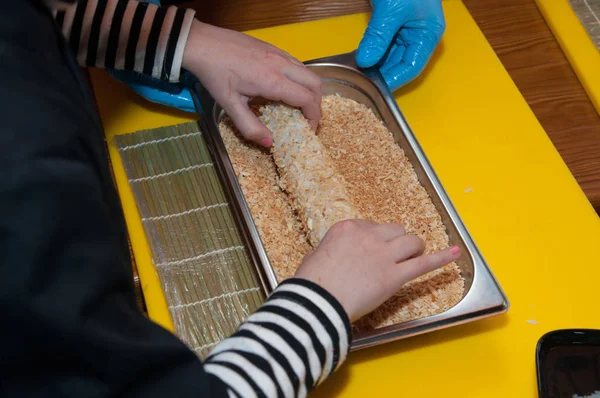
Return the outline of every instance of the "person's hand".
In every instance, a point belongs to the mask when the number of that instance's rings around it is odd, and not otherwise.
[[[280,101],[292,106],[301,108],[311,127],[316,129],[320,116],[321,90],[321,80],[317,75],[307,69],[302,63],[283,51],[271,45],[241,33],[224,29],[194,21],[184,52],[183,67],[194,74],[231,118],[242,135],[265,146],[273,145],[270,131],[262,124],[249,108],[248,101],[254,97],[261,97],[270,100]]]
[[[445,29],[445,22],[442,8],[441,0],[373,0],[373,13],[369,24],[359,47],[356,58],[358,66],[365,68],[379,64],[380,70],[387,84],[392,91],[416,78],[425,67],[442,36]]]
[[[460,251],[458,247],[449,248],[433,254],[423,255],[425,245],[421,239],[413,235],[406,235],[403,227],[398,224],[378,224],[374,222],[361,220],[349,220],[335,224],[327,233],[316,250],[307,256],[297,271],[296,276],[317,283],[338,299],[352,322],[374,310],[400,289],[407,282],[417,277],[454,261],[459,257]]]

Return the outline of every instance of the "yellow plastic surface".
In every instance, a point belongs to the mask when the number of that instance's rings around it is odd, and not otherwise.
[[[585,28],[580,21],[567,0],[535,0],[537,5],[556,38],[584,88],[599,114],[600,114],[600,52],[596,47]]]
[[[149,317],[156,322],[169,330],[174,332],[174,327],[169,313],[160,281],[152,260],[150,248],[144,232],[142,222],[131,190],[128,181],[120,155],[113,139],[114,135],[134,132],[140,130],[161,127],[196,120],[194,115],[168,109],[162,106],[150,103],[133,93],[130,89],[114,80],[104,70],[90,69],[90,75],[94,92],[101,117],[108,145],[111,162],[123,208],[128,230]]]
[[[600,311],[598,307],[598,282],[600,278],[600,221],[540,125],[461,2],[451,0],[444,2],[448,28],[442,43],[422,77],[397,93],[398,102],[459,212],[511,301],[511,308],[508,314],[380,346],[351,354],[347,364],[324,384],[314,396],[375,397],[450,396],[455,397],[536,397],[535,350],[537,340],[549,330],[573,327],[600,328]],[[356,48],[368,20],[368,14],[345,17],[249,32],[286,50],[303,60],[346,52]],[[141,129],[188,121],[187,116],[145,102],[101,72],[92,73],[101,114],[108,137]],[[116,148],[111,144],[110,150],[151,318],[169,327],[170,321],[134,202]]]

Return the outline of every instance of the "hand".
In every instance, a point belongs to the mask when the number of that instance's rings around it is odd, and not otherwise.
[[[460,251],[458,247],[449,248],[433,254],[423,255],[425,245],[421,239],[413,235],[406,235],[403,227],[398,224],[378,224],[374,222],[361,220],[349,220],[335,224],[327,233],[316,250],[307,256],[297,271],[296,276],[310,280],[320,285],[336,297],[346,311],[352,322],[374,310],[400,289],[407,282],[417,277],[454,261],[459,257]]]
[[[439,42],[445,29],[445,22],[442,8],[441,0],[373,0],[373,14],[359,47],[356,59],[358,65],[364,68],[371,67],[381,62],[380,70],[386,82],[392,91],[414,79],[421,73]]]
[[[183,67],[196,75],[213,97],[224,109],[244,136],[265,146],[272,146],[271,133],[258,119],[249,108],[248,101],[255,96],[271,100],[280,101],[292,106],[301,108],[311,127],[316,128],[320,118],[321,80],[317,75],[307,69],[302,63],[283,51],[271,45],[241,33],[220,28],[194,21],[184,52]]]

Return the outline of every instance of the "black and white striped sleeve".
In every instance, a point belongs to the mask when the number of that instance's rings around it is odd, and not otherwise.
[[[193,10],[173,7],[162,7],[133,0],[80,0],[55,11],[55,19],[76,55],[79,65],[134,71],[172,82],[179,81],[184,50],[195,13]]]
[[[337,300],[321,287],[305,279],[293,278],[282,283],[257,312],[249,316],[234,335],[217,345],[205,362],[205,370],[214,383],[223,385],[230,397],[303,397],[324,380],[343,363],[347,356],[351,342],[351,325],[344,310]]]

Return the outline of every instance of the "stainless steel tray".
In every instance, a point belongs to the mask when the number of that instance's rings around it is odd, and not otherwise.
[[[359,349],[476,320],[506,312],[509,306],[509,302],[460,218],[428,160],[398,107],[394,98],[379,72],[374,69],[360,71],[355,65],[353,52],[307,62],[307,66],[322,78],[324,95],[337,94],[354,100],[371,108],[393,134],[395,141],[405,152],[440,214],[447,229],[451,244],[459,246],[464,254],[457,263],[465,280],[465,294],[461,301],[451,309],[439,314],[367,332],[356,333],[351,349]],[[196,85],[193,95],[200,117],[200,127],[204,132],[219,175],[230,198],[234,204],[234,214],[243,234],[267,292],[272,291],[278,283],[239,184],[218,129],[218,124],[224,113],[202,86]]]

